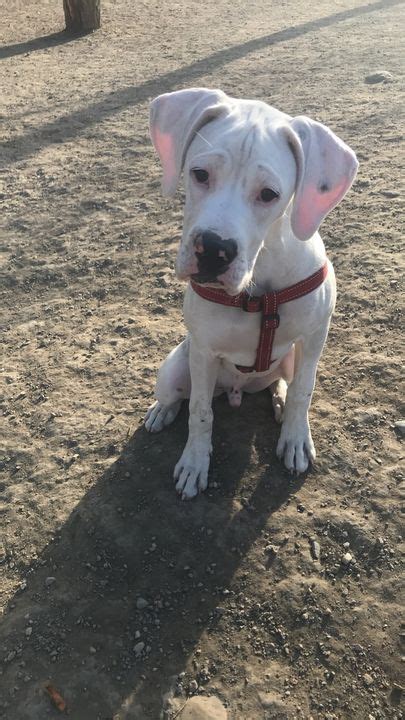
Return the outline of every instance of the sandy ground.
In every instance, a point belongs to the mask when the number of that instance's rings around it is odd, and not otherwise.
[[[199,719],[196,695],[219,699],[212,717],[236,720],[304,718],[401,719],[401,553],[400,493],[404,493],[403,449],[394,423],[401,418],[400,395],[400,253],[401,93],[404,9],[399,0],[364,3],[345,0],[295,1],[238,0],[102,2],[103,28],[94,35],[72,40],[63,35],[62,2],[9,2],[1,9],[2,228],[3,272],[2,281],[4,422],[2,431],[1,554],[0,716],[6,720],[38,720],[60,716],[43,690],[48,679],[65,697],[72,720],[157,720],[162,717]],[[192,85],[219,87],[236,96],[260,98],[292,114],[307,114],[328,124],[356,150],[361,164],[355,187],[321,229],[338,277],[338,306],[320,369],[311,415],[319,459],[315,469],[298,481],[289,477],[274,456],[278,432],[267,393],[246,397],[239,411],[232,411],[223,397],[215,401],[214,449],[210,490],[196,501],[182,504],[175,495],[171,474],[186,438],[187,408],[161,436],[149,437],[141,424],[152,395],[155,375],[162,358],[182,336],[182,287],[172,274],[181,221],[181,193],[174,203],[159,198],[160,170],[147,134],[148,101],[158,93]],[[391,82],[367,83],[364,78],[377,71],[391,72]],[[319,543],[320,559],[312,558],[313,541]],[[347,551],[354,559],[346,566],[340,561]]]

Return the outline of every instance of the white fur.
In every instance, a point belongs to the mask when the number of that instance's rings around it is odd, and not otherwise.
[[[325,248],[317,230],[324,217],[341,199],[352,183],[357,169],[355,154],[325,126],[304,117],[292,118],[259,101],[236,100],[217,90],[193,89],[160,96],[151,105],[151,135],[163,165],[165,193],[173,194],[183,167],[186,193],[183,233],[176,264],[177,277],[187,280],[197,269],[195,238],[206,229],[236,241],[238,254],[224,274],[218,277],[221,286],[232,296],[247,288],[255,295],[287,287],[314,273],[326,261]],[[280,325],[276,332],[272,356],[275,360],[267,373],[241,374],[235,365],[254,365],[261,321],[260,313],[246,313],[238,308],[226,307],[201,298],[188,285],[184,302],[184,315],[189,334],[164,362],[159,372],[156,389],[156,401],[146,416],[145,427],[152,432],[157,432],[174,419],[184,398],[190,398],[189,438],[174,472],[177,490],[185,500],[206,489],[211,450],[212,412],[212,395],[227,391],[231,406],[240,406],[243,391],[255,392],[269,386],[277,419],[283,422],[276,452],[290,471],[304,472],[315,457],[308,416],[318,362],[326,339],[335,300],[335,280],[332,265],[328,261],[328,276],[323,284],[308,295],[279,306]],[[197,167],[210,173],[207,186],[197,183],[191,170]],[[268,186],[280,196],[268,204],[260,201],[260,191]]]

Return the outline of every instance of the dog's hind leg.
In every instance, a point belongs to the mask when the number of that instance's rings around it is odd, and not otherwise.
[[[180,409],[182,400],[190,397],[191,385],[189,362],[189,341],[188,337],[171,351],[159,369],[155,391],[156,400],[147,411],[145,418],[145,429],[150,432],[158,432],[174,420]]]
[[[272,403],[276,422],[282,423],[284,414],[284,408],[286,403],[286,399],[288,386],[293,380],[299,357],[300,345],[293,345],[286,355],[283,358],[278,368],[277,369],[281,377],[270,385],[270,390],[272,397]]]
[[[276,422],[281,423],[283,419],[283,416],[288,386],[286,382],[282,377],[280,379],[271,384],[269,388],[272,396],[272,403]]]

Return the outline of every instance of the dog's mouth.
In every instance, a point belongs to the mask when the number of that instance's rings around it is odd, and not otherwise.
[[[218,289],[224,290],[228,295],[232,296],[236,296],[242,291],[241,288],[237,288],[229,286],[225,282],[213,275],[204,274],[200,273],[194,273],[189,276],[191,280],[200,285],[203,285]]]
[[[199,284],[218,284],[222,286],[224,284],[219,280],[218,280],[217,276],[211,273],[207,272],[199,272],[191,274],[190,276],[193,281]]]

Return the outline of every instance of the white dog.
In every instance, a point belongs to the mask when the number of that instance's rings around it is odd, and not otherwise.
[[[354,152],[325,126],[304,116],[292,118],[262,102],[235,99],[218,90],[190,89],[161,95],[152,102],[150,126],[152,140],[163,167],[162,193],[174,195],[183,168],[186,194],[184,227],[176,264],[177,277],[190,281],[185,294],[184,315],[189,334],[168,356],[159,370],[155,395],[157,399],[146,414],[145,427],[156,433],[175,419],[183,399],[190,398],[189,438],[174,472],[177,492],[186,500],[207,488],[213,416],[212,395],[227,392],[231,406],[240,406],[243,391],[254,392],[270,387],[276,419],[283,422],[276,452],[291,472],[303,473],[316,457],[308,417],[318,362],[324,346],[335,301],[335,274],[317,230],[324,217],[340,202],[354,180],[358,165]]]

